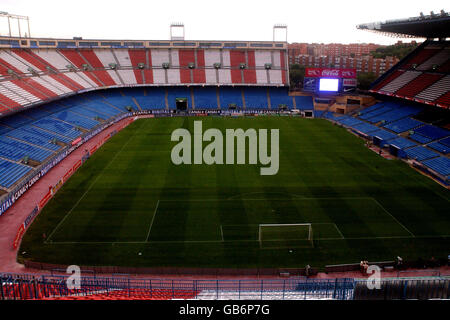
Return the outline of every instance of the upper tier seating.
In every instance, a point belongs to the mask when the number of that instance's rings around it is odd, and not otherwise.
[[[399,63],[385,76],[368,91],[404,98],[422,103],[435,105],[446,108],[450,106],[450,77],[448,74],[450,71],[450,43],[447,41],[437,41],[427,40],[423,46],[419,46],[406,60]]]
[[[380,89],[380,91],[390,93],[396,92],[399,89],[405,85],[421,75],[421,73],[416,71],[406,71],[395,79],[391,81]]]
[[[267,85],[268,84],[287,84],[286,69],[287,69],[284,52],[260,50],[172,49],[125,49],[119,48],[97,49],[81,48],[75,49],[61,46],[56,49],[0,49],[0,116],[13,112],[19,108],[26,107],[60,96],[64,96],[87,89],[115,86],[132,86],[142,84],[179,84],[183,83],[206,84],[230,84],[234,83]],[[289,98],[274,92],[271,107],[276,108],[281,104],[287,104],[289,109],[296,106]],[[266,108],[267,103],[254,100],[250,91],[248,108]],[[265,69],[265,63],[272,63],[274,68],[270,70]],[[247,68],[242,71],[239,67],[240,63],[248,63]],[[214,63],[223,63],[220,69],[213,68]],[[194,69],[190,70],[187,65],[192,62],[196,64]],[[162,68],[163,63],[170,63],[168,70]],[[13,88],[12,93],[6,86]],[[228,101],[223,104],[228,107]],[[308,106],[303,109],[313,109]],[[242,106],[242,101],[237,102]],[[114,63],[115,69],[111,69]]]
[[[437,99],[441,96],[448,92],[450,87],[450,75],[446,75],[446,76],[442,78],[421,92],[415,96],[416,98],[428,101],[433,101]]]
[[[401,66],[402,68],[406,69],[411,68],[414,64],[419,65],[425,62],[432,57],[437,54],[441,51],[440,48],[432,46],[428,46],[420,50],[412,57]]]
[[[435,65],[441,66],[442,65],[450,59],[450,48],[445,48],[437,53],[417,67],[417,70],[424,71],[431,70],[434,64]]]
[[[396,91],[396,95],[407,97],[413,97],[415,96],[429,86],[437,81],[444,76],[440,74],[424,73],[419,76],[404,86],[400,89]]]

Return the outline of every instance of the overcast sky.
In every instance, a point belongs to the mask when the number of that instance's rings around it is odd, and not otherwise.
[[[327,43],[366,43],[371,42],[383,44],[395,43],[398,39],[377,35],[355,29],[357,24],[418,16],[421,11],[428,15],[431,10],[437,13],[442,9],[449,11],[449,0],[399,0],[375,0],[371,1],[355,0],[299,0],[295,1],[279,0],[262,0],[256,1],[234,0],[157,0],[65,0],[0,0],[0,11],[21,15],[30,16],[31,35],[36,37],[69,38],[80,35],[85,39],[107,39],[166,40],[170,38],[169,27],[171,22],[181,22],[185,24],[186,40],[250,40],[271,41],[273,37],[273,24],[284,24],[288,26],[288,42]],[[8,35],[8,25],[4,18],[0,20],[0,35]],[[284,34],[277,34],[277,40],[284,39]],[[13,23],[13,32],[17,32],[17,23]],[[27,29],[22,24],[22,31]]]

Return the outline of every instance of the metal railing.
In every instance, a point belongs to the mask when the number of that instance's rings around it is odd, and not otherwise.
[[[56,275],[40,276],[28,275],[0,274],[0,299],[7,300],[52,299],[76,299],[81,297],[95,299],[197,299],[214,300],[218,299],[245,300],[331,299],[346,300],[353,298],[354,280],[346,278],[342,279],[308,279],[304,277],[285,279],[205,280],[155,279],[139,279],[127,277],[81,277],[79,289],[69,289],[67,282],[69,276]]]

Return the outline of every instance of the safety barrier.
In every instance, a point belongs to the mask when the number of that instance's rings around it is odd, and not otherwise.
[[[344,278],[340,279],[309,279],[305,277],[286,279],[198,280],[168,279],[140,279],[127,276],[104,277],[86,276],[80,278],[79,289],[69,289],[70,280],[68,275],[28,275],[0,274],[0,299],[5,300],[53,299],[87,299],[91,300],[106,299],[154,300],[171,299],[239,300],[379,300],[406,299],[450,299],[450,279],[445,277],[424,277],[395,279],[380,279],[377,287],[372,287],[367,284],[373,280]]]
[[[212,300],[221,299],[244,300],[263,300],[274,299],[278,300],[325,299],[347,300],[353,298],[354,279],[309,279],[302,277],[289,279],[235,280],[197,280],[163,279],[139,279],[127,277],[81,277],[79,289],[69,289],[68,282],[69,276],[45,276],[0,274],[0,297],[4,300],[55,299],[78,299],[82,298],[99,299],[110,299],[114,298],[125,299],[199,299]]]

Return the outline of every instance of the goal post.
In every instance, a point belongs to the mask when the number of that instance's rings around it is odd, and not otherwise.
[[[313,247],[313,231],[311,223],[300,223],[296,224],[259,224],[258,237],[259,243],[261,248],[271,248],[304,247]]]

